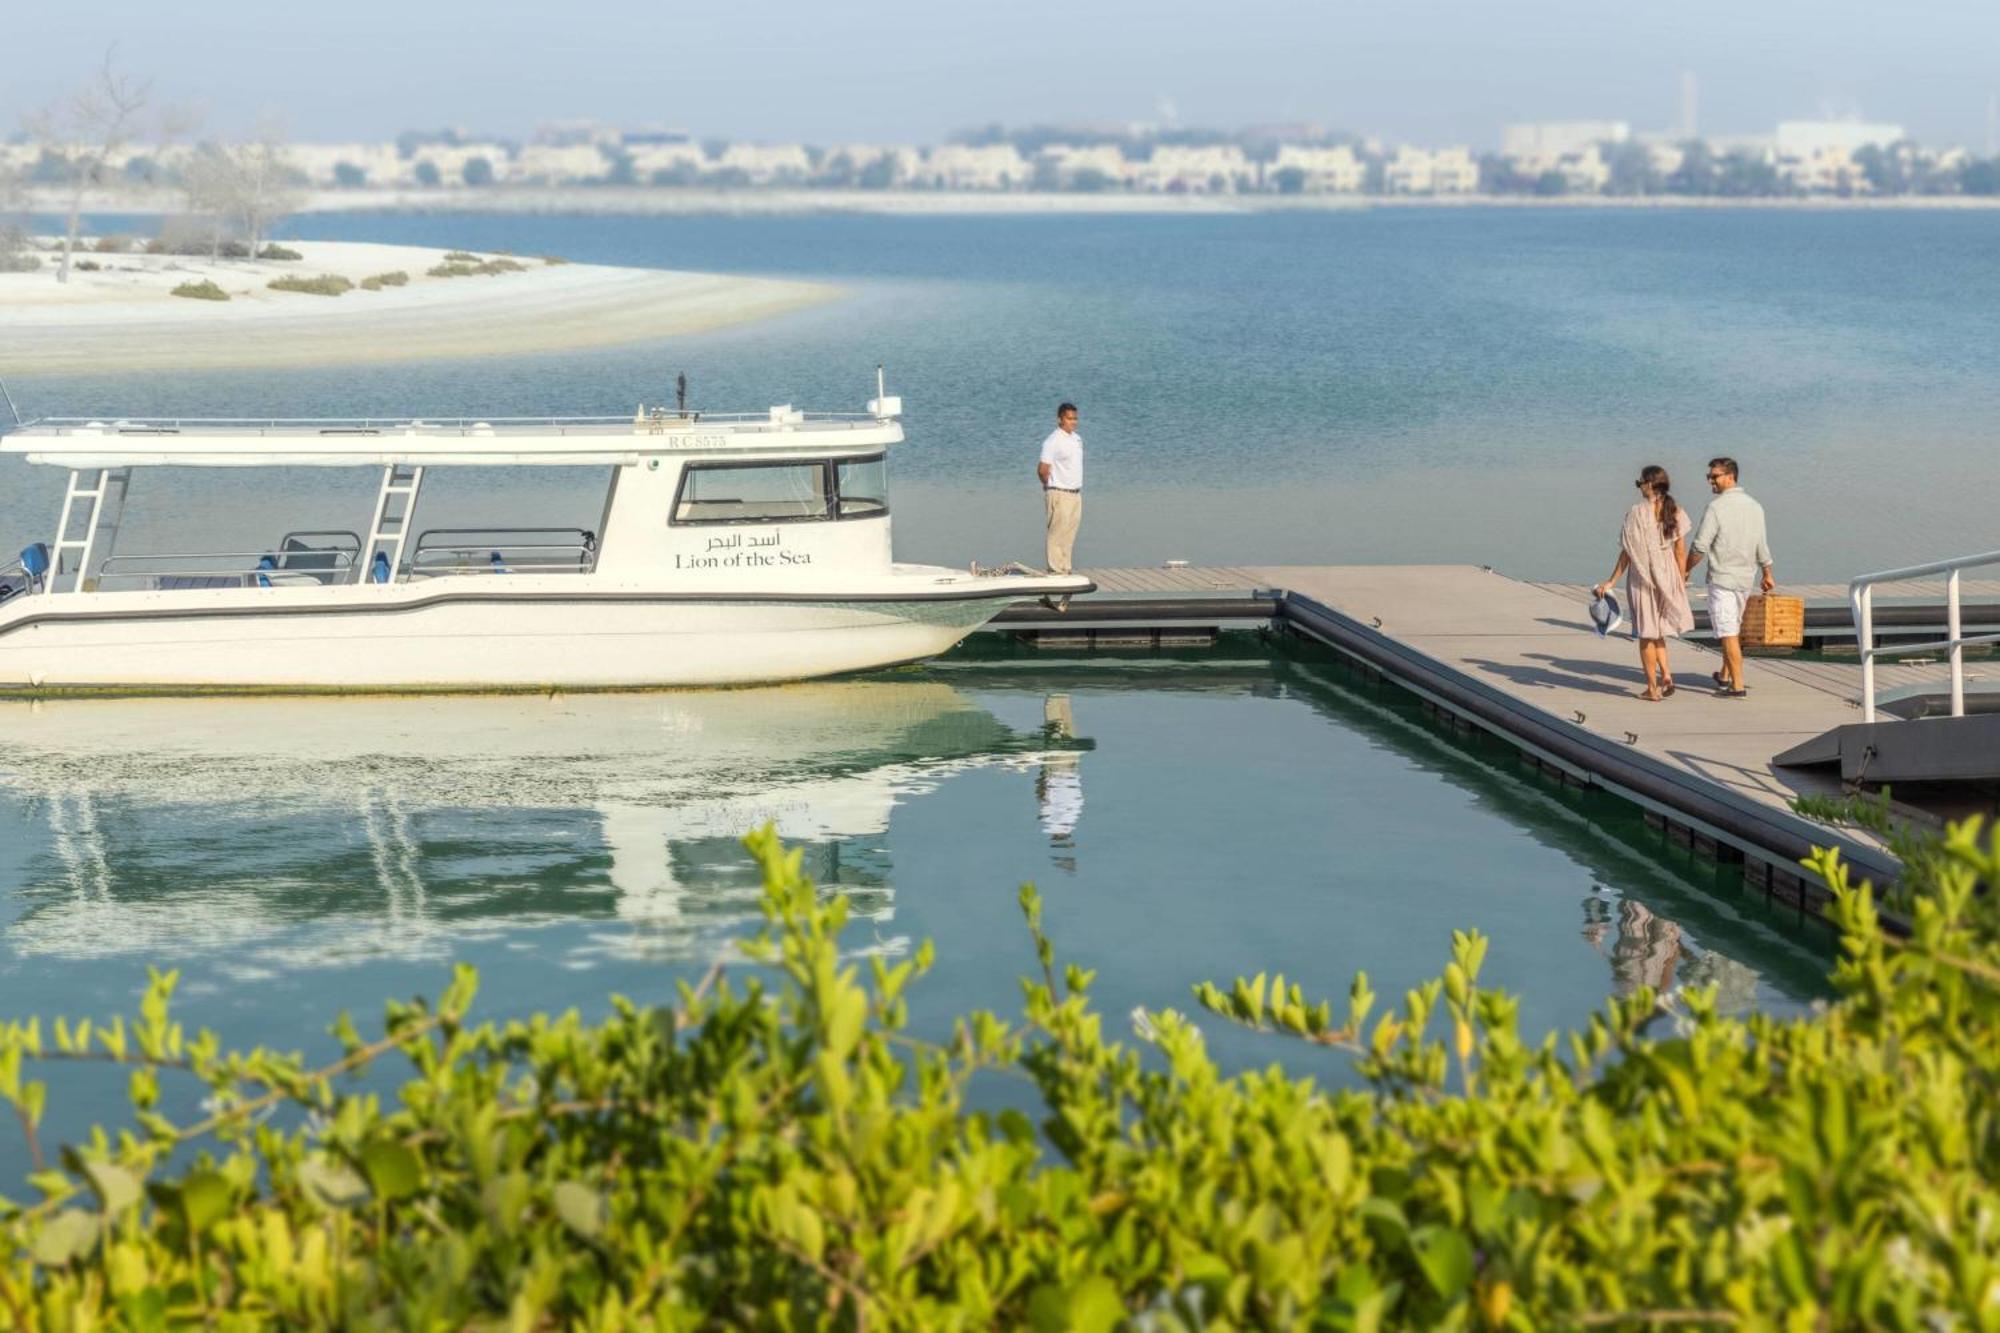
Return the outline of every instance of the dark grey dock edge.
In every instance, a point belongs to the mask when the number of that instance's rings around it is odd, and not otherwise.
[[[1808,912],[1821,916],[1831,894],[1798,865],[1817,846],[1839,843],[1844,858],[1880,885],[1897,881],[1901,869],[1893,858],[1801,817],[1736,799],[1726,789],[1662,763],[1642,751],[1604,739],[1511,697],[1307,596],[1285,593],[1277,622],[1337,650],[1444,711],[1505,739],[1570,781],[1603,789],[1638,806],[1674,840],[1724,862],[1744,862],[1746,879]]]
[[[1327,646],[1355,665],[1406,690],[1456,725],[1498,736],[1519,750],[1527,761],[1574,786],[1596,787],[1633,804],[1674,843],[1725,864],[1741,864],[1747,883],[1804,912],[1822,916],[1831,895],[1799,863],[1817,846],[1836,844],[1857,873],[1885,885],[1900,878],[1900,866],[1882,850],[1784,810],[1741,798],[1729,789],[1569,723],[1399,641],[1302,593],[1260,588],[1248,594],[1078,599],[1066,614],[1033,605],[1014,605],[989,624],[993,630],[1078,636],[1104,631],[1201,627],[1269,627],[1296,633]],[[1911,625],[1942,619],[1942,608],[1914,606],[1895,608]],[[1827,629],[1846,609],[1813,608]]]

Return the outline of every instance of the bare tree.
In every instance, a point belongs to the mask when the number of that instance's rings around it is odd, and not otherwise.
[[[183,170],[183,185],[192,210],[216,219],[215,248],[219,255],[222,223],[233,222],[243,231],[250,256],[255,257],[270,226],[299,207],[303,196],[296,183],[298,173],[286,156],[282,132],[274,122],[265,121],[251,141],[236,145],[205,145]]]
[[[134,137],[151,92],[150,82],[135,80],[115,67],[115,46],[107,50],[102,67],[92,81],[68,97],[26,119],[27,132],[58,165],[68,195],[66,229],[56,278],[66,283],[78,237],[84,194],[103,179],[107,163]]]
[[[20,253],[28,240],[24,220],[26,195],[24,185],[19,172],[0,169],[0,272],[10,272],[39,266],[39,260],[31,257],[25,258]]]

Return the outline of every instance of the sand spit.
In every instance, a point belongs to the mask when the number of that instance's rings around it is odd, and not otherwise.
[[[738,324],[833,299],[840,290],[824,284],[712,274],[545,262],[522,256],[520,271],[452,277],[426,276],[445,260],[443,250],[353,243],[286,241],[302,258],[295,261],[236,261],[137,254],[80,254],[103,267],[58,285],[51,267],[27,274],[0,274],[0,375],[32,376],[106,372],[314,366],[504,355],[633,343]],[[272,278],[342,276],[358,286],[337,297],[269,290]],[[231,296],[226,302],[172,296],[173,287],[210,280]],[[368,276],[406,273],[408,284],[364,291],[358,284]]]

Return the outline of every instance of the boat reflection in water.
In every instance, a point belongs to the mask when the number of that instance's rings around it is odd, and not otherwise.
[[[599,923],[564,945],[570,967],[601,957],[697,960],[723,955],[757,915],[761,879],[738,839],[767,820],[805,849],[809,873],[850,895],[857,947],[899,952],[887,832],[893,807],[967,767],[1002,764],[1033,772],[1054,732],[1012,730],[956,688],[930,681],[850,681],[719,692],[533,697],[55,701],[0,706],[0,790],[26,799],[51,831],[47,852],[31,861],[8,942],[16,954],[82,958],[209,956],[239,976],[365,960],[447,958],[465,941],[554,924]]]

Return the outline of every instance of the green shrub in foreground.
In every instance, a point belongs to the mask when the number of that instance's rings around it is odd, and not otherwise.
[[[174,296],[213,301],[227,301],[231,299],[227,292],[211,280],[185,282],[175,287],[170,294]]]
[[[365,277],[360,284],[363,290],[378,291],[386,287],[402,287],[409,283],[408,273],[401,271],[392,271]]]
[[[338,296],[352,289],[355,284],[345,276],[323,274],[313,278],[286,276],[271,280],[265,285],[271,290],[330,296]]]
[[[740,981],[719,967],[663,1009],[622,1002],[601,1025],[567,1014],[500,1026],[469,1023],[476,978],[463,968],[437,1004],[391,1004],[380,1038],[337,1024],[345,1054],[321,1069],[270,1051],[235,1052],[170,1020],[171,974],[156,978],[135,1022],[12,1024],[0,1036],[0,1085],[39,1153],[46,1089],[25,1076],[33,1060],[105,1060],[128,1066],[134,1124],[65,1147],[31,1178],[40,1200],[5,1209],[0,1304],[17,1326],[557,1327],[1230,1328],[1993,1328],[2000,1317],[2000,1125],[1996,1125],[1999,840],[1973,822],[1952,831],[1904,940],[1890,937],[1833,852],[1816,856],[1842,937],[1838,1002],[1806,1020],[1719,1017],[1710,991],[1613,999],[1583,1030],[1530,1048],[1517,1034],[1517,1001],[1477,984],[1485,940],[1461,933],[1444,974],[1380,1014],[1365,977],[1355,980],[1344,1021],[1279,979],[1197,989],[1202,1006],[1239,1023],[1352,1056],[1366,1086],[1330,1091],[1275,1067],[1224,1078],[1190,1019],[1171,1011],[1134,1013],[1138,1042],[1112,1041],[1089,1003],[1090,972],[1058,963],[1032,888],[1021,893],[1039,968],[1017,1017],[970,1014],[941,1047],[905,1035],[906,990],[931,960],[842,959],[843,901],[821,896],[768,829],[747,840],[763,866],[766,925]],[[1039,1117],[969,1110],[967,1082],[977,1074],[1015,1079]],[[393,1056],[409,1063],[393,1102],[340,1089],[341,1075]],[[191,1074],[213,1093],[192,1124],[160,1112],[160,1079]]]

